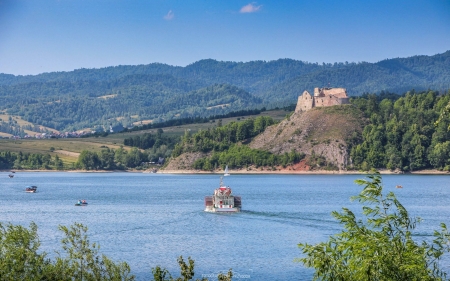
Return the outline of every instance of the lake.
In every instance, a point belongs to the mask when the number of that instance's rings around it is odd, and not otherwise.
[[[151,268],[159,265],[168,269],[175,278],[179,276],[177,257],[181,255],[186,259],[190,255],[195,261],[196,277],[211,276],[232,268],[235,275],[234,280],[311,280],[312,271],[293,261],[302,254],[297,246],[299,242],[315,243],[327,240],[329,236],[340,231],[341,227],[329,214],[346,206],[360,215],[360,204],[350,201],[350,197],[359,193],[362,188],[353,183],[355,179],[364,178],[364,175],[233,175],[224,178],[224,183],[233,189],[233,193],[242,197],[242,212],[231,214],[204,213],[204,196],[209,195],[219,186],[219,175],[179,175],[130,173],[17,172],[13,179],[8,178],[8,173],[2,172],[0,176],[1,198],[0,221],[28,226],[33,220],[38,226],[38,231],[42,244],[41,249],[54,256],[54,250],[62,250],[60,242],[62,235],[57,225],[69,225],[77,221],[89,227],[89,240],[100,244],[102,253],[117,261],[127,261],[138,280],[152,280]],[[446,175],[383,175],[383,183],[386,191],[393,191],[412,216],[420,216],[423,220],[414,233],[420,240],[429,238],[442,221],[450,226],[450,177]],[[38,193],[32,194],[23,192],[27,185],[38,185]],[[78,199],[86,199],[90,206],[80,207],[74,206]],[[395,189],[400,184],[405,188]]]

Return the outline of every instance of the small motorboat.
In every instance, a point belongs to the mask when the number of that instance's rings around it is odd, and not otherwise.
[[[37,191],[37,186],[27,186],[25,190],[25,192],[30,193],[36,193]]]
[[[14,174],[9,174],[9,176],[8,174],[9,178],[13,178],[14,176]]]
[[[89,204],[85,201],[87,200],[78,200],[78,202],[74,205],[77,206],[86,206]]]
[[[403,186],[401,185],[396,185],[396,188],[403,188]]]

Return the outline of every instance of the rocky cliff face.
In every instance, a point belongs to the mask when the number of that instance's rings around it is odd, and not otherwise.
[[[198,152],[192,152],[190,153],[184,153],[176,158],[175,159],[171,159],[169,163],[164,169],[165,170],[191,170],[193,165],[196,160],[201,158],[208,157],[210,154]]]
[[[317,108],[304,112],[295,112],[289,118],[284,120],[280,123],[267,128],[263,133],[259,135],[250,143],[250,147],[269,151],[273,153],[280,154],[294,150],[298,152],[302,152],[309,156],[314,152],[316,156],[323,156],[327,162],[331,163],[340,169],[345,169],[351,164],[348,153],[348,146],[347,139],[361,134],[365,121],[360,111],[350,105],[344,105],[322,108]]]

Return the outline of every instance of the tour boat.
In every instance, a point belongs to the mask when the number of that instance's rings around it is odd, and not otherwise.
[[[30,193],[36,193],[37,191],[37,186],[27,186],[25,190],[25,192]]]
[[[213,196],[205,196],[205,212],[240,212],[241,208],[241,196],[234,196],[230,187],[223,184],[223,179],[221,176],[220,180],[220,184],[219,188],[215,189]]]

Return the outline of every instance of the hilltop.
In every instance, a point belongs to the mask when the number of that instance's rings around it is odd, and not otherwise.
[[[350,164],[348,152],[355,138],[359,138],[367,121],[363,116],[363,113],[351,105],[344,105],[331,107],[315,108],[305,112],[295,112],[288,118],[279,123],[268,128],[261,134],[255,137],[249,145],[252,148],[265,150],[277,154],[282,154],[293,150],[306,154],[307,158],[318,157],[340,169],[344,169]]]
[[[294,112],[279,123],[269,126],[261,133],[257,135],[252,139],[246,139],[237,143],[237,147],[247,146],[251,149],[256,149],[269,152],[275,155],[283,156],[294,152],[300,155],[305,155],[305,159],[298,165],[293,165],[292,169],[302,168],[307,170],[328,168],[335,170],[345,170],[349,164],[349,152],[352,145],[361,138],[362,131],[367,121],[362,112],[354,106],[349,105],[314,108],[305,112]],[[165,169],[170,171],[193,170],[195,166],[196,161],[207,158],[213,158],[214,151],[185,149],[182,154],[172,159]],[[203,143],[207,140],[194,135],[193,139],[198,143]],[[268,167],[261,167],[257,169],[267,169]],[[256,168],[247,167],[247,170]],[[220,159],[225,155],[219,155]]]

